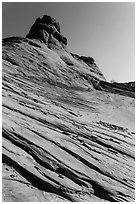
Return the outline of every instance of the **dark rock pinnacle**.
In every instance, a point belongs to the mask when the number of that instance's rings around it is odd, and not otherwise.
[[[60,26],[58,22],[53,18],[47,15],[45,15],[41,18],[37,18],[35,22],[32,26],[29,32],[26,36],[27,38],[40,40],[41,41],[48,45],[50,47],[61,47],[65,48],[67,44],[67,40],[62,34],[60,30]]]

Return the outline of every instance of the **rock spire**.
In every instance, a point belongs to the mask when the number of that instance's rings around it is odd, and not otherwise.
[[[55,46],[57,47],[61,47],[65,48],[67,44],[67,40],[62,34],[60,30],[60,26],[59,24],[54,18],[47,15],[45,15],[41,18],[37,18],[35,22],[32,26],[29,32],[26,36],[27,38],[40,40],[46,44],[51,47]]]

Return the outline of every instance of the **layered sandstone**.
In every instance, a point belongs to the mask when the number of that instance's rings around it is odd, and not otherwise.
[[[37,19],[26,38],[20,37],[12,37],[3,40],[3,71],[2,75],[3,79],[2,100],[3,105],[2,112],[2,133],[3,137],[2,141],[3,181],[3,201],[10,202],[39,202],[84,201],[95,202],[114,201],[135,201],[135,135],[134,131],[135,121],[134,115],[135,109],[135,100],[133,96],[133,88],[126,88],[132,84],[109,86],[100,70],[92,57],[85,57],[70,53],[67,49],[67,40],[61,33],[59,23],[54,19],[45,15],[42,19]],[[125,92],[116,90],[118,89],[122,90],[124,86]]]

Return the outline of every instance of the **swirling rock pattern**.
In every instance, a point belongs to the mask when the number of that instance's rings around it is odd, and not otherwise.
[[[126,95],[121,95],[116,92],[112,93],[95,89],[95,84],[101,80],[105,80],[99,69],[92,58],[88,58],[77,56],[67,51],[63,46],[67,44],[57,39],[60,45],[60,49],[54,45],[54,49],[47,44],[50,35],[46,27],[47,36],[49,37],[38,40],[41,31],[37,33],[36,24],[42,28],[40,23],[44,24],[47,17],[43,17],[42,20],[37,20],[35,26],[31,30],[27,38],[15,37],[3,40],[3,98],[2,133],[3,137],[2,141],[3,181],[3,201],[21,202],[76,201],[104,202],[105,201],[135,201],[135,156],[134,152],[135,148],[134,121],[134,97],[130,97]],[[50,18],[46,24],[58,33],[60,33],[60,28],[57,22]]]

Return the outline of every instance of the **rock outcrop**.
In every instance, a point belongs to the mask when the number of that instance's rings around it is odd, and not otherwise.
[[[37,18],[35,22],[32,26],[29,32],[26,37],[32,39],[36,39],[41,41],[48,45],[50,47],[64,47],[62,48],[66,47],[67,43],[67,39],[61,34],[60,30],[60,26],[58,22],[53,18],[49,16],[45,15],[41,18]]]
[[[104,81],[100,80],[98,84],[97,83],[95,88],[99,90],[101,90],[112,93],[123,95],[135,98],[135,82],[120,83],[114,82],[115,83],[111,83]]]
[[[107,201],[111,202],[130,201],[135,201],[135,126],[135,98],[127,94],[120,95],[115,88],[115,93],[109,89],[99,87],[101,83],[107,83],[103,75],[92,57],[85,57],[70,53],[66,50],[67,41],[60,32],[60,27],[55,19],[45,16],[35,22],[26,38],[20,37],[12,37],[3,40],[3,78],[2,101],[3,105],[2,112],[2,133],[3,137],[2,142],[3,182],[3,201],[10,202],[46,202],[77,201],[102,202]],[[127,89],[128,84],[123,87]]]

